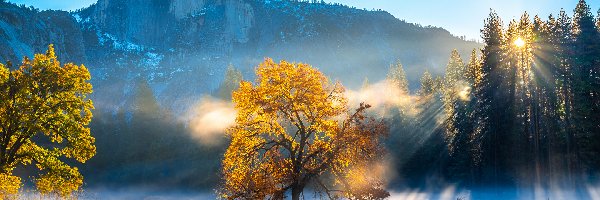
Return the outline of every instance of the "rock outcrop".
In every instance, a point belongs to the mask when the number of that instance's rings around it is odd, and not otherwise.
[[[201,15],[205,5],[205,0],[171,0],[169,12],[170,13],[174,15],[176,19],[180,20],[189,17],[197,15]]]
[[[253,7],[249,4],[241,0],[224,0],[228,3],[225,4],[226,8],[225,12],[227,24],[226,33],[230,34],[235,42],[244,43],[248,42],[250,40],[249,35],[250,30],[254,22],[254,14]]]

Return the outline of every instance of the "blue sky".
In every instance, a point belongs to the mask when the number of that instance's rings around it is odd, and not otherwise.
[[[480,35],[479,31],[483,25],[483,21],[489,13],[489,9],[492,8],[497,11],[504,21],[514,18],[519,18],[524,11],[528,11],[531,15],[538,14],[544,18],[553,13],[557,13],[562,7],[571,15],[572,11],[579,0],[330,0],[327,2],[336,2],[360,8],[365,8],[369,9],[373,8],[386,10],[398,18],[424,25],[431,25],[445,28],[455,35],[460,36],[465,36],[469,39],[479,39]],[[72,10],[88,6],[97,0],[9,0],[9,1],[20,4],[32,5],[41,9],[49,9]],[[591,5],[594,15],[600,6],[600,0],[586,0]]]
[[[45,10],[47,9],[60,10],[75,10],[81,8],[86,7],[96,2],[98,0],[7,0],[10,2],[21,4],[31,5],[38,8]]]
[[[424,25],[431,25],[445,28],[455,35],[462,36],[466,36],[470,39],[480,39],[480,30],[483,26],[484,20],[489,14],[491,8],[495,10],[502,18],[507,25],[508,21],[514,18],[518,19],[525,10],[532,16],[537,14],[544,19],[551,13],[558,13],[562,7],[571,15],[573,10],[578,2],[578,0],[334,0],[330,2],[337,2],[362,8],[373,8],[386,10],[398,18],[403,19],[409,22],[415,22]],[[594,15],[600,6],[600,0],[587,0],[587,3],[591,5]]]

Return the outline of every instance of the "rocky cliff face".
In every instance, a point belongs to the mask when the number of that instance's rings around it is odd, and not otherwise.
[[[205,7],[206,1],[204,0],[171,0],[169,12],[170,13],[175,16],[176,19],[180,20],[195,15],[199,15]]]
[[[92,20],[98,28],[114,35],[118,38],[136,43],[158,45],[165,35],[167,30],[164,26],[169,24],[170,21],[174,21],[167,14],[169,10],[169,2],[162,0],[99,0],[97,4],[88,9],[93,9]]]
[[[85,49],[80,28],[74,19],[69,13],[60,11],[48,11],[40,12],[31,8],[19,7],[5,3],[0,3],[0,59],[3,62],[9,60],[16,64],[18,64],[24,56],[31,56],[36,52],[43,52],[47,49],[47,45],[51,43],[56,44],[56,52],[60,54],[62,59],[66,59],[78,62],[86,62]]]
[[[252,27],[254,20],[254,12],[253,8],[250,4],[246,3],[242,0],[226,0],[226,9],[225,13],[227,25],[225,32],[231,35],[231,39],[235,42],[241,43],[245,43],[249,41],[249,32]]]
[[[89,16],[98,28],[120,39],[143,45],[159,48],[177,47],[179,41],[199,41],[201,33],[216,27],[207,27],[205,22],[208,18],[220,26],[219,34],[229,41],[244,43],[249,40],[249,32],[254,21],[254,14],[253,7],[243,0],[154,0],[150,1],[144,0],[99,0],[96,5],[83,12],[91,11]]]

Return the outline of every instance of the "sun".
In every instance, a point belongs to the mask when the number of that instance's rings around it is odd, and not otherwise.
[[[520,48],[524,46],[525,46],[525,41],[521,38],[517,38],[514,42],[515,46],[516,46]]]

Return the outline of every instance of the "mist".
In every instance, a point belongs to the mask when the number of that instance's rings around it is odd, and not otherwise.
[[[418,108],[415,106],[418,99],[418,97],[404,92],[388,80],[383,80],[372,84],[366,85],[357,90],[347,89],[344,96],[348,99],[348,105],[351,109],[363,102],[372,106],[369,110],[370,112],[375,113],[380,116],[392,117],[389,114],[390,109],[402,109],[410,116],[414,117],[418,112]],[[384,74],[379,75],[383,76]]]
[[[237,113],[232,102],[223,100],[208,96],[203,96],[200,101],[190,108],[186,116],[183,120],[187,121],[190,132],[193,138],[203,145],[217,145],[222,143],[225,137],[226,129],[235,124],[235,120]]]

